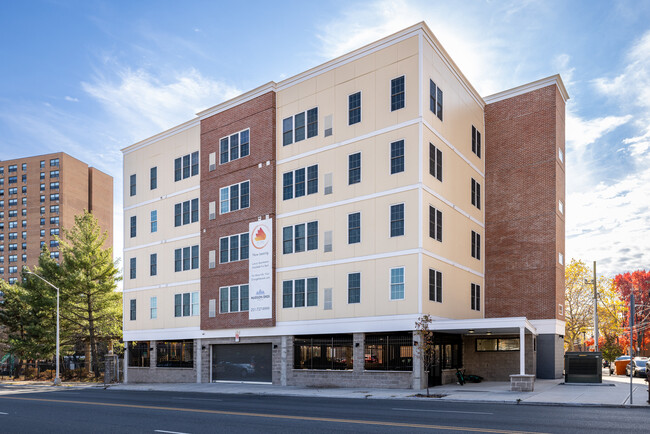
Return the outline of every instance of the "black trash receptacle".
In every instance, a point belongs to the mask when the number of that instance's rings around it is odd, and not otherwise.
[[[602,383],[602,354],[599,352],[567,352],[565,355],[565,383]]]

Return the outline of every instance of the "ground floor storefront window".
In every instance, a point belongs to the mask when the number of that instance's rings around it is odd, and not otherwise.
[[[150,367],[150,341],[133,341],[128,343],[128,366],[133,367]]]
[[[365,338],[364,355],[364,369],[369,370],[413,371],[413,339],[411,331],[406,333],[382,334],[366,334]]]
[[[297,336],[294,339],[294,369],[301,369],[353,370],[353,335],[345,335],[331,335]]]
[[[156,346],[157,354],[157,367],[193,368],[194,358],[194,342],[191,340],[183,340],[181,341],[158,341]]]

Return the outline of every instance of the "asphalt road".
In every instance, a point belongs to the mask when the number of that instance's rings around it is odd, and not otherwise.
[[[500,433],[521,432],[552,433],[599,432],[646,432],[650,423],[650,411],[646,408],[570,407],[442,402],[434,399],[418,401],[404,400],[324,399],[317,398],[160,392],[144,392],[95,389],[49,389],[6,386],[0,386],[0,432],[23,433],[213,433],[221,432],[236,433],[321,433],[344,432],[364,433],[403,432],[481,432]]]

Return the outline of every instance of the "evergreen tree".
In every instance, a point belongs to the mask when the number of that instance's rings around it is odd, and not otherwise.
[[[98,343],[121,338],[122,314],[122,305],[121,294],[116,291],[116,284],[119,280],[117,264],[112,258],[112,247],[102,248],[108,234],[102,232],[94,216],[87,211],[75,217],[75,225],[69,230],[64,229],[60,242],[60,248],[63,260],[60,269],[61,308],[62,328],[70,338],[79,340],[90,346],[90,363],[95,374],[99,374]]]

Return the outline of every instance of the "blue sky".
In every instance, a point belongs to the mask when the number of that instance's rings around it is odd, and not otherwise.
[[[567,236],[566,257],[598,262],[599,271],[609,274],[650,267],[650,1],[381,1],[268,2],[162,1],[56,1],[2,2],[0,9],[0,159],[6,159],[62,150],[115,176],[115,252],[122,255],[122,148],[192,118],[194,113],[271,80],[281,80],[420,21],[425,21],[481,95],[485,96],[560,72],[571,98],[567,105]]]

